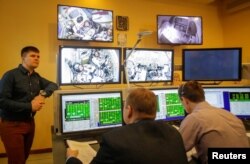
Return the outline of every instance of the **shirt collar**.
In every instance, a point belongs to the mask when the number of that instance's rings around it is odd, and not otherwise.
[[[193,111],[197,111],[202,109],[206,109],[211,106],[210,105],[208,102],[204,101],[199,103],[195,106],[195,107]]]
[[[29,72],[25,67],[24,68],[22,64],[18,64],[20,65],[18,67],[21,72],[25,74],[29,74]],[[31,73],[34,74],[36,73],[35,70]]]

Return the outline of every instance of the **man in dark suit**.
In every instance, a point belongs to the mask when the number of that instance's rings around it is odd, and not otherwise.
[[[163,122],[155,121],[157,106],[157,99],[155,95],[152,91],[142,88],[138,88],[133,90],[129,93],[124,106],[123,113],[123,117],[124,121],[127,125],[113,130],[103,135],[99,150],[91,162],[91,164],[161,164],[168,163],[171,164],[187,164],[187,159],[182,139],[178,131],[171,126]],[[82,162],[77,159],[78,150],[67,149],[67,159],[66,164],[81,164]]]

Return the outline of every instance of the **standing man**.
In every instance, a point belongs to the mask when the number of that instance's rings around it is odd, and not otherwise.
[[[155,121],[157,109],[157,98],[153,92],[147,89],[142,88],[138,88],[131,91],[126,99],[123,111],[123,117],[124,121],[127,125],[115,129],[103,135],[99,151],[90,164],[162,164],[166,163],[175,164],[187,164],[187,158],[180,133],[173,127],[163,122]],[[67,158],[66,164],[79,164],[83,163],[77,158],[77,151],[75,150],[68,149],[67,154],[68,160]]]
[[[206,164],[208,159],[207,154],[209,148],[231,148],[238,147],[236,148],[245,147],[249,147],[249,142],[247,137],[245,128],[241,120],[231,113],[223,109],[220,109],[210,105],[205,99],[204,91],[202,87],[198,82],[194,81],[190,81],[180,86],[178,93],[182,103],[187,113],[189,113],[186,117],[182,122],[179,130],[182,136],[184,143],[186,151],[188,151],[195,147],[197,154],[198,159],[202,164]]]
[[[7,71],[3,76],[1,80],[0,87],[0,135],[4,145],[7,155],[9,164],[25,164],[29,154],[33,141],[35,130],[35,126],[34,117],[36,113],[41,110],[45,102],[45,98],[51,96],[54,90],[58,89],[58,85],[40,76],[35,70],[38,66],[40,57],[38,48],[31,46],[26,46],[21,51],[21,55],[22,63],[17,68]]]

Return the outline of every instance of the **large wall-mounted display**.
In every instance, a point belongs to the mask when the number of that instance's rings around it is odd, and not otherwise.
[[[173,64],[174,52],[173,50],[165,49],[146,49],[140,48],[136,49],[131,53],[132,48],[125,48],[124,51],[125,63],[126,67],[125,68],[127,72],[129,81],[134,83],[139,82],[171,82],[173,79]]]
[[[111,10],[96,9],[94,8],[79,7],[63,5],[58,5],[57,17],[58,33],[57,32],[58,39],[63,40],[73,40],[92,41],[109,42],[113,42],[113,11]]]
[[[121,65],[121,48],[109,47],[89,47],[59,46],[58,69],[58,81],[59,85],[70,85],[93,84],[108,84],[121,83],[121,75],[120,77],[121,71],[120,69]]]
[[[186,81],[190,80],[207,81],[234,81],[241,80],[242,50],[241,48],[210,48],[208,49],[183,49],[183,57],[182,55],[183,63],[182,61],[183,67],[183,80]]]
[[[157,38],[158,44],[176,44],[183,45],[181,44],[188,45],[201,45],[203,41],[202,34],[202,17],[198,16],[187,16],[167,15],[157,15]]]

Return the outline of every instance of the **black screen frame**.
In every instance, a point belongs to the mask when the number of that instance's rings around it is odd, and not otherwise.
[[[157,32],[157,43],[161,45],[202,45],[203,43],[203,21],[202,16],[196,16],[178,15],[158,15],[156,16]],[[186,31],[188,34],[185,33],[185,37],[190,39],[190,37],[193,38],[193,31],[197,31],[196,32],[198,36],[196,39],[198,38],[200,41],[192,43],[192,42],[190,43],[186,41],[182,42],[180,40],[178,41],[172,42],[167,38],[166,37],[162,38],[165,41],[161,41],[161,40],[162,34],[160,37],[160,32],[163,25],[166,26],[164,29],[169,26],[170,27],[174,26],[175,28],[180,27],[179,31],[175,29],[175,32],[173,31],[168,32],[172,34],[177,32],[178,31],[180,35],[181,34],[180,31],[181,29],[184,30],[183,26],[175,25],[173,25],[174,20],[175,18],[179,18],[182,17],[181,19],[185,19],[183,18],[189,19],[193,19],[198,18],[200,22],[199,23],[201,24],[197,25],[194,21],[191,21],[188,23],[188,27]],[[160,18],[164,18],[165,16],[165,19],[168,19],[168,21],[164,21],[160,22]],[[178,37],[178,39],[180,39],[185,38],[183,37]],[[189,24],[191,24],[190,22],[192,22],[192,26]],[[172,28],[171,28],[172,30],[174,29]]]
[[[114,14],[113,10],[105,9],[93,8],[77,6],[66,5],[58,4],[57,7],[57,39],[60,40],[75,41],[92,42],[106,42],[110,43],[114,42]],[[72,7],[81,9],[86,10],[84,9],[89,10],[100,11],[100,12],[104,11],[106,12],[110,12],[112,15],[111,32],[110,30],[110,28],[106,28],[110,31],[106,31],[111,33],[111,39],[109,40],[102,40],[90,38],[91,39],[82,39],[72,38],[60,37],[59,34],[60,21],[59,20],[59,13],[60,7]],[[98,26],[98,30],[99,31],[101,26]],[[72,21],[73,17],[72,19],[68,19],[72,22],[74,21]],[[92,24],[94,21],[93,22],[91,17]],[[102,25],[100,22],[99,25]],[[92,25],[95,26],[97,25]],[[103,24],[105,24],[104,22]],[[75,33],[74,31],[73,33]],[[98,33],[99,34],[100,34],[99,32]]]
[[[108,84],[120,84],[121,82],[121,67],[122,53],[122,49],[117,47],[99,47],[81,46],[59,46],[59,51],[58,62],[57,66],[58,65],[58,85],[61,86],[78,85],[96,85],[101,84],[99,85]],[[118,51],[119,54],[118,55],[119,60],[117,64],[119,65],[115,68],[119,69],[116,72],[118,77],[117,81],[113,81],[109,82],[110,81],[98,82],[63,82],[62,78],[63,74],[62,67],[62,51],[64,48],[81,49],[87,49],[91,50],[95,49],[100,50],[106,50],[111,49],[109,50],[114,50]],[[97,66],[92,65],[95,67]]]
[[[233,47],[229,48],[203,48],[197,49],[199,48],[191,49],[183,49],[182,52],[182,72],[183,70],[182,77],[183,81],[195,80],[198,81],[239,81],[241,80],[242,64],[242,48],[240,47]],[[189,76],[187,74],[187,66],[188,66],[186,61],[187,57],[188,57],[187,52],[194,51],[198,52],[197,53],[201,52],[214,51],[224,51],[227,50],[238,50],[238,63],[234,63],[238,65],[237,69],[237,75],[239,75],[235,78],[226,78],[224,77],[211,79],[211,78],[204,79],[198,78],[188,78],[185,76]],[[209,65],[203,64],[204,67],[209,68]],[[204,58],[203,61],[208,61],[208,59]],[[219,61],[221,60],[217,60],[215,61]],[[192,66],[195,67],[195,65]],[[223,62],[225,61],[220,61]],[[219,63],[218,66],[220,65]],[[216,71],[218,71],[217,69]],[[228,72],[230,72],[229,70]],[[191,72],[190,74],[192,74]]]
[[[137,51],[160,51],[164,52],[169,51],[172,53],[171,58],[171,79],[169,80],[152,80],[136,81],[129,81],[129,83],[151,83],[168,82],[173,82],[174,70],[174,50],[172,49],[162,49],[146,48],[136,48],[132,53],[136,52]],[[123,80],[125,84],[127,82],[126,75],[125,76],[126,72],[126,65],[129,60],[130,59],[127,59],[126,51],[130,51],[133,49],[129,47],[127,47],[123,49],[123,56],[124,64],[124,68],[123,72],[124,72]],[[128,57],[130,58],[132,54]]]

